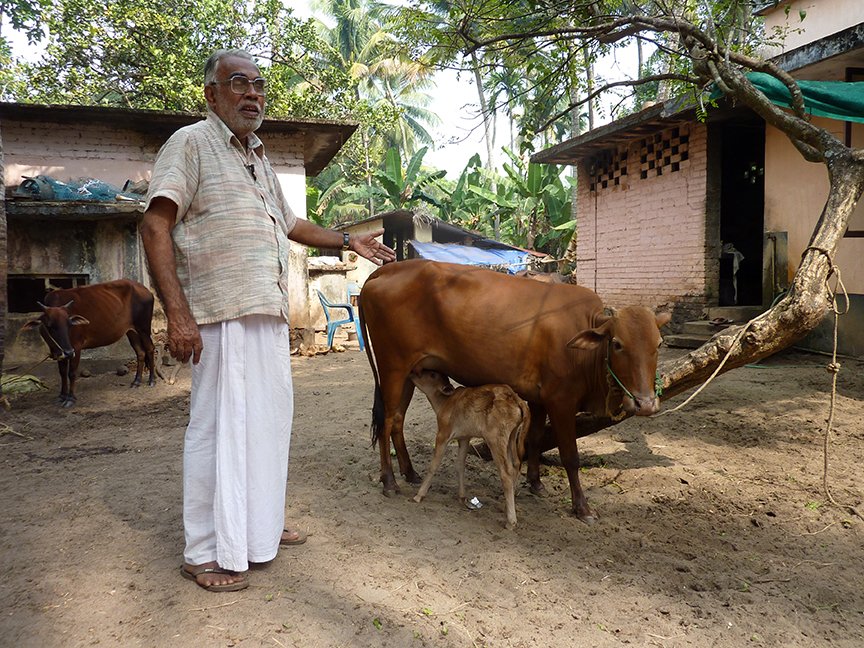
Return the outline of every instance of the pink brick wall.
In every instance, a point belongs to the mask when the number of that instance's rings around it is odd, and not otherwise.
[[[149,179],[153,162],[159,149],[171,133],[149,135],[108,124],[71,126],[67,124],[22,122],[9,119],[4,121],[3,132],[7,186],[17,186],[24,176],[49,175],[63,181],[83,177],[92,177],[122,187],[126,180]],[[277,173],[291,173],[303,175],[303,142],[301,136],[282,134],[268,134],[264,131],[262,135],[268,156]],[[295,209],[304,207],[305,193],[301,191],[301,201]]]
[[[126,179],[139,180],[149,176],[150,168],[157,152],[164,140],[107,124],[97,126],[23,122],[7,120],[2,124],[6,162],[6,185],[11,186],[19,184],[22,176],[46,174],[63,181],[80,177],[94,177],[122,187]]]
[[[674,309],[676,322],[699,315],[706,302],[709,243],[706,239],[707,131],[703,124],[685,124],[663,132],[659,142],[650,137],[621,145],[610,161],[610,156],[580,161],[579,169],[577,236],[577,282],[595,290],[608,305],[616,307],[633,304]]]

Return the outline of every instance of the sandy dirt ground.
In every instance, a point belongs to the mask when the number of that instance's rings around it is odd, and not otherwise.
[[[822,356],[789,352],[721,376],[683,411],[651,419],[633,419],[580,441],[583,487],[600,520],[590,527],[571,517],[566,475],[555,464],[542,467],[548,496],[532,496],[522,483],[517,493],[518,528],[507,532],[495,464],[469,457],[467,488],[484,506],[470,511],[455,500],[455,447],[450,449],[426,501],[410,502],[416,488],[401,481],[401,496],[382,497],[377,450],[370,447],[371,375],[364,354],[350,351],[294,359],[296,409],[288,489],[288,519],[311,533],[306,545],[284,549],[270,565],[250,572],[251,587],[239,593],[212,594],[181,578],[181,447],[188,409],[189,373],[181,372],[178,384],[129,389],[130,377],[104,372],[79,380],[79,406],[65,411],[53,404],[59,386],[53,367],[41,366],[50,390],[16,397],[2,419],[2,494],[0,637],[1,646],[289,647],[467,647],[698,646],[864,646],[864,522],[852,511],[830,505],[823,490],[823,436],[831,395],[831,377]],[[864,363],[846,359],[839,375],[828,483],[836,501],[864,510]],[[434,436],[434,414],[421,394],[409,409],[405,436],[418,472],[427,470]]]

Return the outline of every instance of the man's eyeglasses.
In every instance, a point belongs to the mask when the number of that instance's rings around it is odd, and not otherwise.
[[[235,94],[241,95],[246,94],[251,86],[258,95],[266,96],[267,84],[266,79],[259,77],[254,79],[250,79],[244,75],[240,74],[234,74],[229,79],[221,81],[213,81],[210,85],[220,85],[229,84],[231,91]]]

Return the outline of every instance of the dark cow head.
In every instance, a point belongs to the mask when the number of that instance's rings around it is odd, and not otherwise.
[[[623,392],[622,406],[625,413],[643,416],[652,415],[658,411],[660,402],[656,389],[658,350],[662,340],[659,329],[670,321],[671,313],[655,314],[646,307],[630,306],[609,314],[597,314],[594,328],[583,331],[568,342],[568,348],[587,350],[603,346],[606,369],[612,390],[616,388]]]
[[[53,360],[70,359],[76,354],[70,340],[70,326],[89,324],[89,320],[79,315],[70,314],[68,309],[72,305],[73,300],[62,306],[47,306],[37,301],[44,313],[38,318],[30,321],[23,325],[22,330],[29,330],[37,327],[43,339],[49,347],[49,352]]]

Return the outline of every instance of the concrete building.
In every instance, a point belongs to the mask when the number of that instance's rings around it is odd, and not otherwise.
[[[37,333],[19,334],[20,326],[39,310],[35,302],[43,297],[49,286],[64,287],[101,282],[125,277],[151,285],[137,231],[143,205],[135,202],[91,202],[36,200],[14,197],[9,193],[26,178],[44,175],[63,181],[79,178],[94,178],[122,188],[127,181],[148,181],[158,149],[176,129],[202,119],[203,115],[100,107],[58,106],[0,103],[0,124],[4,147],[8,252],[6,365],[25,362],[45,356]],[[266,119],[259,132],[289,203],[298,216],[306,217],[305,178],[320,173],[354,131],[357,125],[333,122]],[[310,320],[306,247],[294,245],[290,257],[290,307],[292,327],[306,328]],[[112,355],[126,358],[130,353],[127,342],[123,341],[103,351],[94,350],[94,357]]]

